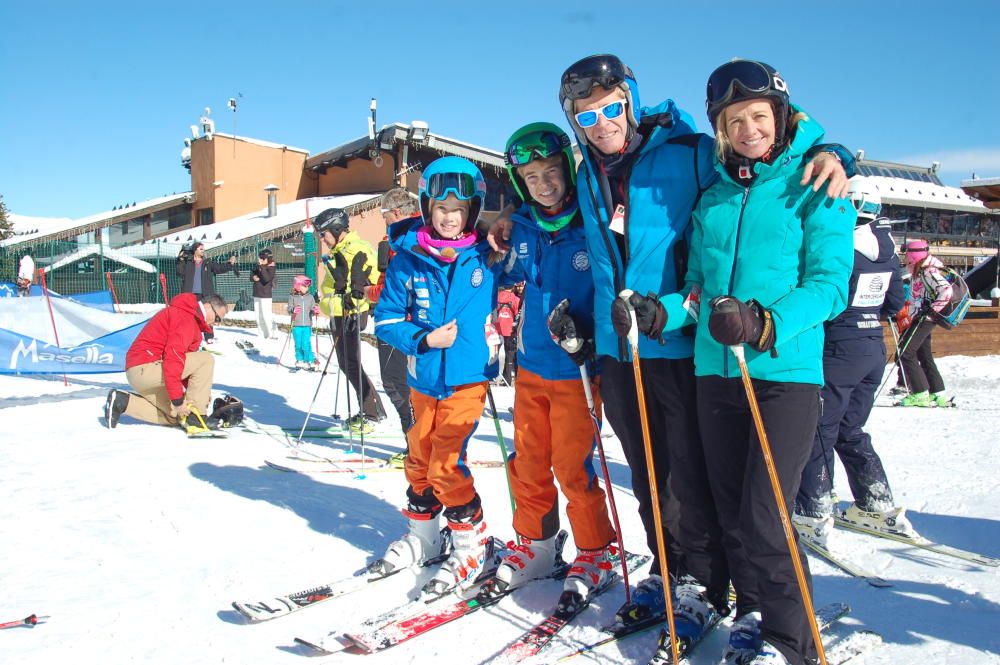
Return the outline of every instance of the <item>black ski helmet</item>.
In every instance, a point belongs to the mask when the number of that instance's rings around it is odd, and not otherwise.
[[[566,69],[561,78],[559,93],[559,100],[569,123],[581,144],[587,145],[585,133],[577,124],[575,118],[574,101],[588,97],[596,84],[607,90],[620,89],[626,97],[626,112],[629,128],[629,141],[637,129],[641,120],[639,91],[634,75],[631,69],[616,56],[609,54],[598,54],[581,59]]]
[[[329,231],[336,236],[349,229],[349,217],[343,209],[337,208],[330,208],[317,215],[314,221],[314,226],[317,232],[322,233]]]
[[[725,108],[734,103],[751,99],[766,98],[774,105],[775,118],[775,144],[779,145],[784,142],[787,124],[790,114],[790,104],[787,84],[781,75],[772,67],[766,63],[751,60],[735,59],[715,69],[709,77],[706,92],[706,109],[713,134],[718,116]]]

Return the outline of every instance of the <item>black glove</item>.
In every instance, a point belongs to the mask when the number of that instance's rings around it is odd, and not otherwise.
[[[333,280],[334,292],[338,294],[342,294],[346,292],[347,287],[348,265],[344,256],[338,252],[332,255],[334,265],[330,266],[331,257],[328,256],[323,259],[330,273]]]
[[[570,358],[580,367],[594,358],[594,347],[591,340],[579,338],[575,320],[568,313],[570,303],[568,299],[563,299],[550,313],[547,320],[548,327],[553,341],[569,354]]]
[[[388,240],[384,240],[379,242],[377,249],[377,266],[380,272],[385,272],[389,263],[392,251]]]
[[[664,344],[662,333],[667,321],[666,311],[654,293],[650,292],[645,296],[632,292],[627,304],[620,296],[613,301],[611,315],[613,326],[617,335],[622,338],[627,337],[631,327],[631,318],[628,305],[635,310],[638,331],[651,339],[655,339]]]
[[[744,343],[761,352],[771,350],[775,342],[774,328],[771,312],[753,298],[745,303],[729,295],[714,298],[710,303],[711,311],[708,325],[712,337],[722,345],[732,346]]]

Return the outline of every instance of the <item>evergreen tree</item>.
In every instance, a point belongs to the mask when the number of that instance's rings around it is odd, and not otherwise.
[[[4,203],[2,195],[0,195],[0,240],[4,240],[13,235],[13,230],[12,223],[9,218],[7,209]]]

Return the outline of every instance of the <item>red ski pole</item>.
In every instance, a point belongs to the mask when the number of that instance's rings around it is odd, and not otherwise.
[[[43,292],[45,296],[53,329],[56,346],[61,348],[52,306],[46,279],[46,271],[44,268],[39,271],[41,277]],[[66,375],[64,372],[64,386],[68,386],[68,380]]]
[[[17,620],[0,623],[0,629],[12,628],[22,626],[32,626],[36,625],[43,620],[49,618],[46,616],[39,617],[35,614],[31,614],[31,615],[20,620]]]
[[[106,277],[107,283],[111,292],[115,306],[116,312],[120,307],[119,301],[118,301],[110,271],[106,272]]]

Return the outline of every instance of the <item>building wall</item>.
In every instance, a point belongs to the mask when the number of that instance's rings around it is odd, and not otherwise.
[[[317,188],[317,196],[324,196],[373,192],[382,192],[394,187],[395,161],[390,153],[384,153],[382,167],[376,167],[370,159],[353,159],[348,162],[345,167],[332,166],[324,173],[318,175]]]

